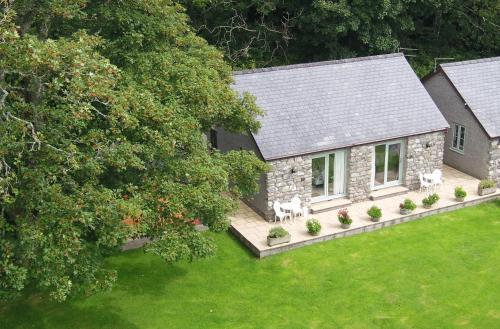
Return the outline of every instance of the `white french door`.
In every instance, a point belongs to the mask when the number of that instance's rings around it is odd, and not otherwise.
[[[312,187],[311,198],[312,202],[322,201],[331,199],[345,195],[345,174],[346,160],[345,151],[337,151],[332,153],[319,155],[312,158]]]
[[[376,189],[403,184],[402,183],[403,177],[404,141],[393,141],[387,143],[379,144],[374,146],[374,152],[372,170],[372,188]]]

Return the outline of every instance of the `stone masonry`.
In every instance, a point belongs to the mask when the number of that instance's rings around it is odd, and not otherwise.
[[[298,195],[302,202],[302,206],[310,207],[311,196],[312,162],[310,156],[299,156],[295,157],[282,159],[268,162],[272,166],[272,170],[266,175],[268,201],[267,202],[267,208],[264,215],[269,220],[274,218],[273,201],[289,202],[294,195]]]
[[[372,161],[373,153],[373,145],[364,145],[360,146],[351,147],[348,157],[347,166],[348,173],[347,174],[347,192],[349,199],[353,202],[363,201],[368,199],[371,191]]]
[[[311,199],[312,164],[311,157],[306,155],[270,161],[272,169],[265,177],[267,197],[267,207],[263,212],[266,219],[274,220],[273,202],[277,200],[281,202],[289,202],[294,195],[298,195],[302,202],[302,206],[310,207]],[[429,173],[436,169],[442,169],[444,146],[444,132],[435,132],[415,136],[411,136],[405,139],[406,145],[404,168],[404,185],[411,189],[419,189],[419,184],[418,172]],[[364,145],[351,147],[347,153],[347,178],[346,183],[347,195],[352,202],[360,202],[368,199],[371,193],[373,155],[375,144]],[[500,182],[500,149],[499,142],[492,144],[491,159],[492,173],[495,173],[497,181]]]
[[[488,168],[488,178],[496,181],[498,186],[500,186],[500,144],[499,140],[496,139],[491,141],[489,153]]]
[[[404,183],[408,188],[413,190],[419,188],[419,172],[424,173],[430,173],[436,169],[442,169],[445,139],[444,132],[434,132],[436,133],[422,134],[424,135],[411,136],[407,138],[406,160],[405,167],[405,178]]]

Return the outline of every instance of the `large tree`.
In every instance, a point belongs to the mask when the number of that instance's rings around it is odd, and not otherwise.
[[[81,290],[92,291],[110,287],[116,275],[114,271],[103,267],[105,257],[118,249],[126,238],[141,236],[152,238],[145,250],[157,254],[168,262],[210,256],[215,248],[211,240],[193,229],[192,220],[199,219],[215,231],[225,230],[228,225],[227,214],[237,206],[237,198],[256,192],[258,177],[267,168],[253,153],[240,151],[222,154],[208,146],[204,133],[212,126],[221,126],[230,131],[245,133],[259,129],[254,116],[260,112],[249,95],[241,97],[231,90],[231,68],[224,63],[222,54],[192,32],[182,8],[168,0],[120,1],[52,0],[0,0],[2,11],[0,23],[0,292],[3,297],[12,296],[30,284],[50,292],[52,297],[61,300]]]
[[[264,66],[332,59],[393,52],[401,48],[418,48],[417,52],[410,51],[417,58],[412,58],[412,62],[420,74],[427,73],[433,66],[435,57],[453,57],[458,59],[497,55],[500,51],[500,2],[495,0],[291,0],[183,0],[199,34],[222,49],[235,67]]]

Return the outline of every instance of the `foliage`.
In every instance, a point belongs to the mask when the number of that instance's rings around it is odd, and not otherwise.
[[[348,225],[352,223],[352,220],[348,212],[347,208],[343,208],[338,211],[337,216],[338,219],[341,224],[345,224]]]
[[[457,186],[454,191],[454,194],[456,198],[460,198],[462,199],[466,197],[467,196],[467,192],[461,186]]]
[[[254,154],[247,152],[220,153],[211,149],[204,134],[210,127],[219,126],[229,131],[247,133],[260,127],[254,116],[260,113],[251,96],[239,97],[231,88],[231,68],[224,61],[221,53],[194,34],[181,7],[167,0],[101,2],[86,0],[37,1],[27,0],[10,1],[0,0],[2,8],[0,22],[0,283],[2,297],[11,297],[29,285],[50,292],[53,299],[62,300],[80,291],[90,292],[110,288],[116,277],[116,271],[103,265],[106,257],[117,251],[125,240],[136,237],[149,237],[151,241],[144,250],[160,256],[168,263],[182,259],[192,260],[213,255],[215,248],[212,240],[193,229],[192,220],[197,217],[213,231],[225,231],[229,224],[227,216],[237,205],[237,196],[248,196],[257,191],[259,176],[267,167]]]
[[[382,212],[381,208],[378,207],[374,205],[375,206],[370,207],[367,212],[368,216],[373,219],[380,219],[382,216]]]
[[[440,198],[438,194],[435,193],[426,197],[422,200],[422,204],[425,206],[431,206],[435,204]]]
[[[435,57],[452,57],[457,60],[498,55],[500,51],[500,39],[498,35],[500,24],[500,3],[496,0],[418,0],[414,1],[404,0],[387,1],[383,0],[341,1],[315,0],[311,1],[247,0],[183,0],[197,29],[208,41],[224,50],[226,57],[238,67],[256,67],[370,55],[397,51],[398,47],[415,48],[419,50],[407,52],[417,56],[409,59],[420,77],[432,71]]]
[[[479,182],[479,188],[484,189],[488,188],[492,188],[496,187],[496,182],[494,180],[484,179]]]
[[[417,206],[411,199],[407,198],[402,202],[399,207],[402,209],[410,210],[411,211],[415,210]]]
[[[318,219],[314,219],[314,218],[306,221],[306,227],[308,231],[311,235],[317,235],[320,233],[321,229],[321,225]]]
[[[289,233],[283,227],[279,226],[278,226],[270,229],[268,235],[269,238],[279,238],[287,236]]]

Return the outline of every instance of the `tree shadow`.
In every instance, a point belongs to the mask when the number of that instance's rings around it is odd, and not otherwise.
[[[6,304],[6,307],[0,308],[0,327],[12,329],[23,328],[70,328],[74,329],[85,328],[109,328],[132,329],[138,329],[138,326],[119,315],[119,309],[109,305],[75,306],[72,302],[60,303],[52,301],[48,301],[46,296],[42,297],[37,294],[11,304]]]

